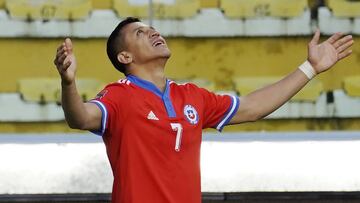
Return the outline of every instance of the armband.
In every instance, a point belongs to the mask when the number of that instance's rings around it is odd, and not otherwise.
[[[308,60],[307,59],[304,63],[299,66],[299,68],[310,80],[317,75],[316,71],[315,70],[312,66]]]

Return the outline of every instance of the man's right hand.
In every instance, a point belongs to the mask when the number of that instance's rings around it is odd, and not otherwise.
[[[57,48],[57,52],[56,55],[54,62],[61,77],[62,81],[62,83],[67,85],[71,84],[75,81],[76,65],[76,61],[75,56],[73,52],[73,46],[71,40],[67,37],[64,42]]]
[[[54,62],[61,77],[62,83],[62,92],[61,90],[62,98],[62,107],[64,111],[66,121],[70,127],[75,129],[90,130],[97,130],[101,129],[101,125],[102,113],[98,106],[93,103],[83,103],[82,99],[77,91],[75,82],[76,64],[75,56],[73,50],[73,46],[71,40],[67,37],[64,42],[57,48],[57,53]]]

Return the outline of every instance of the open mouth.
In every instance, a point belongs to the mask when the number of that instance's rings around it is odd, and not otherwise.
[[[160,40],[156,40],[152,45],[153,47],[162,46],[160,45],[165,45],[165,42],[163,40],[159,39]]]

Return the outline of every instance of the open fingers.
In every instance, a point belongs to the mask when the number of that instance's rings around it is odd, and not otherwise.
[[[348,50],[343,52],[339,54],[338,55],[338,60],[340,60],[349,56],[350,54],[351,56],[352,50]]]
[[[352,46],[354,42],[351,38],[350,40],[346,40],[348,41],[346,42],[341,45],[336,49],[338,53],[340,53]]]
[[[331,44],[335,43],[335,42],[343,36],[343,33],[339,32],[336,33],[326,40],[328,42]]]
[[[340,39],[333,43],[333,46],[337,49],[343,45],[349,42],[350,41],[352,41],[352,36],[350,35],[348,35]]]
[[[310,42],[310,46],[313,46],[318,44],[320,36],[320,31],[321,30],[317,29],[311,41]]]

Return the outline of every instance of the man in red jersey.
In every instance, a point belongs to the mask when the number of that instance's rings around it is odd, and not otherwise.
[[[108,85],[97,96],[94,100],[84,103],[77,91],[75,81],[76,64],[71,39],[66,39],[58,48],[54,62],[60,74],[62,83],[62,105],[68,125],[73,128],[91,131],[103,136],[114,177],[112,201],[118,203],[201,203],[200,174],[200,148],[202,128],[215,128],[220,131],[225,125],[256,121],[271,113],[285,103],[303,87],[314,76],[329,69],[338,61],[350,55],[352,50],[346,50],[354,43],[351,35],[343,37],[341,33],[337,33],[319,45],[320,32],[317,31],[308,46],[308,57],[305,63],[278,82],[253,92],[241,98],[223,95],[217,95],[192,84],[184,84],[180,85],[167,79],[164,74],[165,65],[171,54],[166,42],[156,30],[134,18],[127,18],[118,25],[109,37],[107,45],[107,51],[109,58],[116,69],[125,74],[125,78]]]

